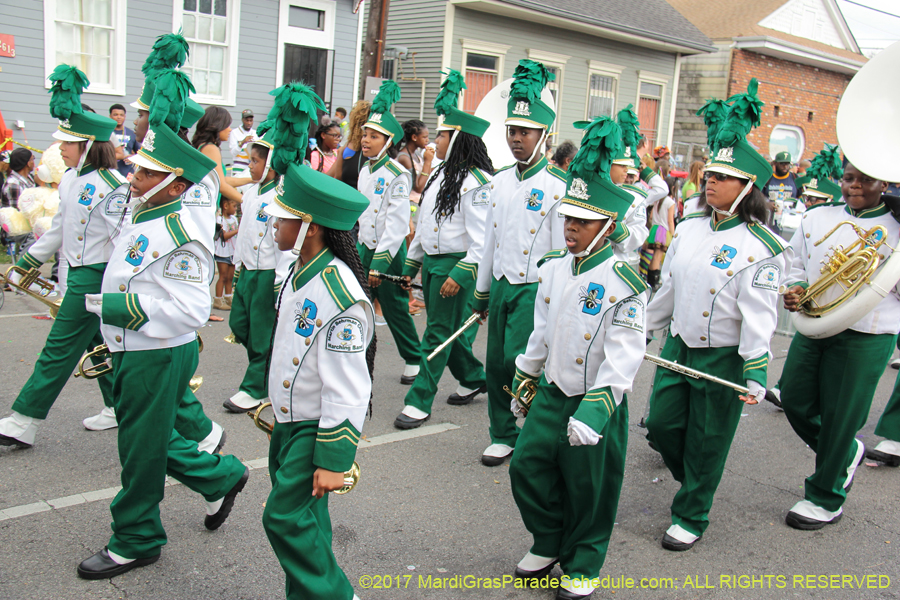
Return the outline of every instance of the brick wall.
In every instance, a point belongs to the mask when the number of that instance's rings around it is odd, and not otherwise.
[[[748,136],[748,140],[759,148],[762,154],[770,158],[769,140],[773,127],[779,124],[796,126],[803,130],[805,137],[805,147],[801,159],[809,159],[823,148],[824,143],[836,144],[835,120],[840,98],[850,80],[849,76],[805,65],[766,56],[748,51],[735,49],[732,56],[729,95],[745,91],[752,76],[759,80],[759,96],[765,104],[760,126]],[[778,106],[778,116],[774,114]]]

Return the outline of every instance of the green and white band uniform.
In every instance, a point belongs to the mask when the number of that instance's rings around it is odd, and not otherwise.
[[[749,395],[758,398],[765,392],[771,339],[777,324],[778,288],[785,280],[793,254],[790,246],[759,222],[745,222],[735,210],[744,196],[740,194],[730,207],[732,215],[715,220],[716,215],[688,219],[678,225],[662,268],[662,286],[648,306],[647,327],[650,332],[670,326],[670,335],[661,354],[663,358],[749,387]],[[708,527],[708,514],[724,470],[726,460],[744,405],[734,390],[703,379],[696,380],[666,369],[656,370],[647,423],[648,438],[660,452],[670,472],[681,485],[671,505],[672,524],[662,541],[667,549],[688,549]],[[731,145],[714,148],[707,170],[742,178],[744,194],[766,182],[772,167],[742,137],[725,137]],[[735,110],[729,113],[735,124],[734,131],[750,132],[752,119]],[[755,100],[755,79],[746,97]]]
[[[619,186],[633,197],[632,203],[621,222],[617,222],[616,227],[609,239],[613,246],[616,260],[627,261],[635,256],[635,252],[641,248],[649,233],[647,226],[647,200],[648,192],[636,185],[624,184]],[[635,152],[631,146],[624,146],[618,156],[613,160],[613,164],[619,164],[629,167],[629,174],[633,169]]]
[[[564,218],[556,211],[566,191],[566,174],[542,157],[535,164],[520,171],[518,163],[495,171],[492,186],[491,204],[487,215],[484,257],[479,268],[474,307],[478,310],[489,310],[487,356],[491,357],[486,366],[489,408],[491,447],[498,447],[507,455],[515,446],[519,432],[515,418],[509,411],[509,397],[503,389],[515,374],[515,358],[524,351],[531,331],[538,277],[538,261],[551,250],[565,247],[564,232]],[[541,89],[536,89],[532,100],[510,94],[506,124],[524,127],[549,129],[556,113],[539,99]],[[517,73],[525,66],[534,67],[532,61],[521,61]]]
[[[112,245],[108,243],[115,233],[128,185],[117,171],[97,168],[85,162],[90,147],[95,141],[108,142],[117,123],[111,119],[82,111],[80,104],[81,82],[86,88],[87,78],[73,66],[59,65],[51,75],[52,87],[51,113],[58,118],[58,129],[52,136],[62,141],[87,143],[78,167],[66,170],[59,184],[59,207],[49,229],[16,263],[25,270],[40,267],[57,252],[69,262],[68,289],[32,374],[20,392],[12,407],[14,415],[0,420],[0,434],[3,443],[29,446],[33,444],[38,424],[34,421],[44,419],[76,367],[83,353],[102,343],[99,318],[84,309],[84,295],[99,292],[102,274],[109,259]],[[98,379],[105,406],[112,408],[112,389],[109,380]],[[59,103],[67,105],[67,109],[58,108]]]
[[[797,333],[792,341],[781,379],[781,397],[784,410],[794,430],[816,454],[816,471],[805,480],[805,498],[791,509],[791,513],[820,522],[829,522],[840,516],[851,480],[847,475],[862,458],[863,444],[855,436],[867,421],[878,381],[891,357],[897,332],[900,328],[900,291],[896,285],[874,309],[841,333],[825,339],[814,340]],[[897,223],[883,202],[870,209],[855,212],[847,205],[820,205],[804,213],[792,240],[797,249],[786,285],[807,287],[820,277],[821,264],[830,246],[847,248],[859,239],[850,226],[838,228],[824,244],[814,245],[842,221],[851,221],[866,231],[881,224],[887,231],[886,241],[877,251],[887,259],[898,243]],[[833,301],[841,290],[840,286],[833,286],[817,301],[820,305]],[[885,435],[884,430],[875,429],[878,435]]]
[[[701,199],[700,193],[699,192],[692,195],[683,202],[682,220],[701,216],[705,216],[704,212],[700,205]]]
[[[282,286],[269,377],[269,395],[276,419],[270,445],[269,468],[272,486],[262,517],[265,531],[287,577],[286,595],[289,600],[351,600],[354,596],[353,588],[336,561],[332,548],[332,533],[327,494],[320,499],[310,494],[316,468],[340,473],[352,468],[372,389],[365,353],[374,336],[374,310],[352,270],[327,247],[303,265],[299,257],[289,278]],[[368,202],[365,197],[345,184],[305,166],[291,165],[283,177],[275,201],[264,209],[270,216],[282,219],[303,219],[328,228],[349,232]]]
[[[406,235],[410,232],[410,207],[411,175],[397,160],[388,157],[386,145],[382,154],[369,160],[359,173],[357,189],[369,199],[369,205],[359,219],[358,246],[363,266],[367,270],[401,276],[407,253]],[[387,284],[373,288],[373,297],[379,300],[384,316],[401,356],[407,365],[407,372],[414,375],[418,368],[421,356],[418,334],[409,311],[409,294],[397,285]],[[396,147],[403,136],[402,128],[388,109],[394,99],[390,92],[392,81],[387,80],[374,100],[369,119],[364,127],[373,129],[387,136]],[[395,97],[399,100],[399,87]]]
[[[627,394],[642,362],[645,344],[645,310],[650,288],[626,262],[616,262],[611,244],[600,240],[604,228],[579,259],[567,249],[553,251],[544,256],[538,271],[537,297],[534,304],[534,327],[524,352],[515,359],[514,390],[524,378],[540,380],[509,467],[513,496],[534,543],[516,571],[540,571],[558,560],[564,575],[560,588],[585,599],[594,589],[589,580],[597,578],[604,563],[615,519],[624,473],[628,431]],[[589,168],[586,181],[576,166],[578,155],[570,166],[569,187],[559,211],[577,219],[606,221],[628,212],[632,197],[609,181],[608,171]]]

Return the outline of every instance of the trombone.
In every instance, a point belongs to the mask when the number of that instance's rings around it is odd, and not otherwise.
[[[253,421],[256,426],[265,432],[270,440],[274,427],[274,423],[266,421],[261,418],[262,411],[272,406],[272,402],[265,402],[253,411],[246,413]],[[348,471],[344,472],[344,486],[332,493],[340,495],[348,493],[356,486],[360,478],[360,467],[358,463],[354,461],[353,465]]]
[[[55,319],[63,299],[52,301],[46,297],[54,290],[54,284],[42,277],[38,269],[32,268],[27,270],[21,267],[14,265],[7,270],[5,276],[0,276],[5,283],[13,287],[23,293],[41,302],[48,306],[50,312],[50,316]],[[20,279],[19,283],[13,283],[10,278],[12,271],[20,275]],[[39,291],[34,291],[30,289],[32,285],[38,286]]]

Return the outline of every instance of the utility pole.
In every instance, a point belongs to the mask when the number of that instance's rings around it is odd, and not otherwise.
[[[363,66],[361,77],[364,82],[367,76],[380,77],[385,43],[386,25],[390,0],[369,0],[369,12],[366,31]]]

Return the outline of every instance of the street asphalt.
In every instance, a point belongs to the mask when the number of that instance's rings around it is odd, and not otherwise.
[[[654,367],[645,362],[629,395],[630,426],[626,472],[616,524],[595,599],[837,599],[900,598],[900,471],[867,460],[859,470],[841,522],[816,532],[795,531],[784,524],[785,513],[803,496],[803,481],[814,469],[814,455],[793,432],[783,413],[767,402],[745,409],[710,516],[710,525],[702,540],[688,553],[672,553],[660,548],[660,538],[670,523],[669,506],[678,487],[657,453],[648,447],[639,423],[646,404]],[[243,348],[222,341],[230,331],[226,320],[201,329],[205,345],[197,373],[205,378],[198,395],[210,417],[225,427],[229,439],[224,449],[254,467],[228,521],[215,533],[203,529],[204,501],[181,485],[170,485],[160,509],[169,540],[158,562],[111,580],[83,581],[75,573],[76,564],[104,547],[110,534],[109,502],[120,482],[115,430],[90,432],[80,422],[103,407],[95,382],[71,379],[40,429],[33,449],[0,448],[0,599],[283,599],[284,576],[262,528],[261,515],[270,487],[265,462],[269,448],[266,437],[246,416],[227,413],[221,403],[236,391],[246,364]],[[508,464],[491,469],[480,464],[480,454],[488,444],[486,395],[467,406],[450,406],[444,400],[457,387],[448,374],[442,380],[429,423],[407,436],[397,436],[392,424],[408,388],[399,384],[402,365],[387,327],[379,327],[373,417],[366,422],[357,458],[362,470],[361,482],[350,494],[330,497],[336,557],[361,599],[551,599],[554,591],[517,589],[509,576],[531,544],[510,492]],[[0,314],[0,401],[3,417],[32,370],[52,322],[31,315],[45,312],[37,301],[8,293]],[[881,378],[869,419],[859,436],[870,448],[880,441],[872,432],[891,392],[897,372],[888,368]],[[790,339],[775,337],[769,375],[772,385],[781,373]],[[478,332],[476,356],[485,357],[486,331]],[[415,317],[421,334],[426,318]]]

